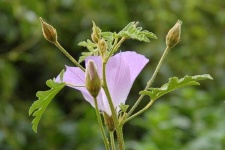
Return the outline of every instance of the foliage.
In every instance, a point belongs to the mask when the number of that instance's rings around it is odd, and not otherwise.
[[[213,79],[210,75],[206,74],[204,75],[186,76],[184,78],[178,79],[177,77],[173,77],[168,80],[170,81],[162,86],[163,87],[157,88],[150,88],[149,90],[145,91],[141,91],[140,94],[142,94],[150,96],[151,100],[153,100],[153,101],[164,95],[177,89],[179,89],[188,86],[196,85],[200,85],[200,83],[196,81],[208,79]]]
[[[119,34],[115,36],[119,38],[125,37],[129,39],[129,38],[139,40],[139,41],[150,42],[149,38],[152,38],[157,39],[156,35],[153,34],[153,33],[146,30],[143,30],[142,32],[142,27],[137,27],[138,23],[139,22],[132,22],[128,24],[123,30],[118,33]]]
[[[37,92],[36,96],[38,97],[38,101],[37,99],[32,105],[29,110],[29,114],[30,116],[33,112],[33,116],[35,117],[33,121],[32,120],[33,127],[32,127],[35,132],[37,132],[37,127],[40,120],[46,108],[49,104],[51,101],[56,95],[65,85],[64,83],[57,83],[52,80],[48,80],[47,82],[46,80],[46,85],[51,88],[50,90],[46,91],[41,91]]]
[[[86,41],[88,42],[84,41],[83,41],[77,44],[80,46],[86,47],[89,51],[90,52],[82,52],[81,55],[83,56],[80,56],[78,62],[80,63],[85,60],[86,57],[89,56],[93,56],[97,51],[97,45],[91,41],[89,40]]]
[[[151,32],[144,30],[142,32],[142,27],[137,27],[138,23],[139,22],[130,22],[127,26],[118,33],[114,32],[102,32],[100,33],[102,37],[106,40],[107,46],[110,52],[114,50],[115,45],[114,44],[114,40],[117,40],[123,38],[130,39],[134,39],[139,41],[150,42],[149,38],[157,39],[156,35]],[[90,51],[88,52],[82,52],[78,62],[80,62],[84,61],[87,56],[92,56],[97,53],[97,44],[94,43],[88,39],[86,43],[86,41],[79,42],[78,45],[81,46],[85,47]]]

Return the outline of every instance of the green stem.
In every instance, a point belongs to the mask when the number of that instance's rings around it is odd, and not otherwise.
[[[127,122],[132,119],[141,114],[147,110],[148,110],[151,105],[153,104],[155,100],[151,100],[145,107],[133,115],[129,117],[125,120],[124,119],[123,124]]]
[[[102,74],[103,80],[103,86],[102,86],[105,92],[106,96],[107,97],[111,112],[112,112],[112,117],[115,125],[117,137],[119,146],[119,150],[123,150],[125,149],[123,137],[122,133],[119,126],[119,122],[115,108],[113,104],[111,96],[109,92],[108,85],[107,87],[106,74],[106,62],[103,62],[102,66],[102,70],[103,76]]]
[[[59,44],[57,40],[54,44],[61,50],[61,53],[62,51],[64,55],[65,54],[71,61],[72,62],[78,67],[85,72],[85,69],[72,57],[60,44],[60,42]]]
[[[111,131],[110,134],[111,148],[111,150],[116,150],[114,139],[114,132]]]
[[[109,55],[107,57],[105,61],[106,62],[107,62],[109,58],[114,54],[112,53],[115,53],[121,45],[122,43],[123,42],[127,39],[124,37],[120,39],[120,40],[116,45],[114,44],[115,45],[112,50],[111,50]],[[116,41],[114,42],[117,42],[117,38]]]
[[[165,49],[163,54],[153,74],[149,81],[148,81],[146,86],[144,90],[148,90],[149,86],[150,88],[151,86],[154,81],[154,80],[160,69],[164,60],[168,53],[170,49],[169,47],[165,47],[167,48]],[[143,94],[141,95],[140,96],[136,102],[128,113],[127,116],[128,117],[130,116],[139,104],[145,95]],[[145,111],[144,109],[144,111],[140,110],[140,112],[138,112],[132,116],[131,115],[132,119],[134,115],[137,116],[136,114],[138,114],[138,115]],[[126,119],[123,123],[127,122],[128,119]],[[152,102],[153,103],[151,100],[150,103]],[[149,108],[151,106],[150,104]]]
[[[102,121],[99,110],[97,100],[95,96],[94,100],[96,113],[97,119],[100,129],[102,136],[106,149],[106,150],[110,150],[109,144],[107,139],[106,136],[103,126]]]

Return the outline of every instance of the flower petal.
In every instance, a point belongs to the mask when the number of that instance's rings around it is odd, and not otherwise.
[[[149,61],[144,55],[138,54],[135,52],[128,51],[126,52],[121,53],[122,56],[121,56],[124,60],[125,62],[126,60],[127,64],[129,64],[130,71],[131,77],[132,82],[134,82],[134,81],[138,75],[144,67]]]
[[[114,106],[117,107],[122,103],[124,104],[126,100],[134,81],[140,72],[147,63],[149,60],[142,55],[138,54],[134,52],[128,52],[130,51],[126,52],[122,52],[110,58],[110,59],[107,64],[106,69],[106,73],[107,81],[110,93],[114,103]]]
[[[87,101],[94,107],[94,101],[92,97],[89,93],[85,87],[85,74],[80,68],[76,67],[72,67],[66,66],[66,70],[63,75],[63,82],[65,82],[67,86],[68,86],[77,90],[81,91],[82,94]],[[61,82],[60,79],[60,75],[54,80],[57,82]]]
[[[124,104],[126,100],[135,79],[140,72],[149,60],[142,55],[135,53],[137,52],[133,52],[127,51],[129,52],[122,52],[115,55],[110,58],[106,66],[106,78],[109,91],[115,108],[118,112],[119,110],[118,106],[122,103]],[[93,98],[90,94],[85,87],[85,74],[80,68],[76,67],[70,67],[66,66],[66,70],[63,76],[63,82],[65,82],[67,86],[71,87],[80,91],[86,100],[94,107],[94,102]],[[103,89],[101,89],[97,98],[99,109],[105,112],[111,117],[111,112],[109,104],[105,93]],[[100,78],[102,78],[102,61],[100,56],[90,56],[85,59],[86,65],[89,60],[93,60],[97,67],[97,71]],[[59,76],[54,80],[57,82],[61,82]]]

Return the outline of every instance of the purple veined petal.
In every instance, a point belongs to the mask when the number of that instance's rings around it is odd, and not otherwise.
[[[108,86],[114,105],[114,107],[118,107],[121,103],[124,103],[130,90],[130,88],[129,88],[131,84],[130,69],[127,63],[122,59],[121,55],[118,54],[110,58],[107,64],[106,69],[106,78]]]
[[[137,76],[147,63],[149,60],[142,55],[138,54],[135,52],[131,52],[127,51],[129,52],[122,52],[115,55],[110,58],[106,66],[106,78],[109,90],[115,108],[117,111],[121,110],[117,107],[122,103],[124,104],[126,100],[134,81],[135,80]],[[67,86],[71,87],[80,91],[85,99],[86,100],[94,107],[94,102],[93,98],[89,93],[85,87],[78,87],[82,85],[84,86],[85,84],[85,74],[80,68],[76,67],[68,67],[67,65],[63,78],[63,83],[64,81],[67,85]],[[103,89],[101,89],[98,96],[97,97],[98,105],[100,110],[105,112],[110,116],[111,116],[111,112],[107,98]],[[102,79],[102,61],[100,56],[90,56],[85,59],[86,65],[88,61],[89,60],[93,60],[95,62],[97,69],[98,74]],[[57,82],[61,82],[59,76],[54,80]]]
[[[117,54],[119,55],[112,56],[109,60],[106,66],[106,77],[107,83],[109,90],[114,106],[114,107],[118,107],[123,101],[124,103],[130,90],[130,87],[127,91],[127,86],[128,88],[131,83],[130,73],[130,69],[126,62],[122,59],[121,55]],[[102,96],[102,99],[97,99],[100,101],[102,101],[103,111],[105,111],[110,117],[111,115],[111,110],[109,105],[108,100],[106,96],[104,91],[101,92]],[[100,57],[90,56],[84,61],[88,62],[89,60],[93,60],[95,63],[98,69],[98,73],[101,73],[102,75],[102,60],[98,58]],[[120,85],[119,87],[116,85]]]
[[[65,82],[67,86],[75,89],[80,91],[82,94],[85,100],[88,101],[95,109],[94,100],[93,98],[85,87],[78,87],[81,86],[85,86],[85,74],[80,68],[76,67],[72,67],[66,66],[66,71],[64,73],[63,78],[63,82]],[[108,113],[112,113],[111,112],[107,112],[103,103],[103,97],[105,97],[105,95],[103,89],[101,89],[97,98],[98,102],[98,106],[100,110],[105,111]],[[61,82],[60,79],[60,75],[58,75],[55,80],[57,82]]]
[[[149,60],[142,55],[138,54],[134,52],[128,52],[130,51],[126,52],[122,52],[110,58],[107,64],[106,69],[106,76],[109,89],[115,107],[117,107],[122,103],[124,104],[126,100],[134,81],[135,80],[137,76],[147,63]]]
[[[131,79],[133,82],[144,67],[149,61],[144,55],[138,54],[135,52],[128,51],[120,54],[123,56],[121,56],[124,60],[124,61],[128,62],[126,63],[130,65],[129,66],[131,73],[130,71],[131,75]]]

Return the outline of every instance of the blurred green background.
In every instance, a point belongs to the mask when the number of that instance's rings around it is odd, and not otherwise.
[[[135,82],[128,99],[127,103],[132,105],[138,97],[138,92],[144,88],[147,81],[152,74],[165,47],[165,37],[168,31],[175,23],[179,19],[183,20],[181,41],[169,54],[155,81],[153,86],[158,87],[167,82],[169,77],[176,76],[180,78],[186,75],[204,74],[208,73],[212,75],[213,81],[208,80],[201,82],[201,86],[182,89],[161,98],[144,114],[125,125],[124,132],[127,150],[224,150],[225,146],[225,76],[225,0],[114,0],[104,1],[100,0],[0,0],[0,150],[68,150],[72,149],[81,150],[103,150],[104,146],[98,128],[94,109],[84,100],[79,92],[69,88],[64,88],[48,107],[39,125],[37,134],[32,131],[31,126],[32,117],[28,117],[28,109],[36,98],[35,93],[40,90],[48,90],[45,81],[58,75],[65,65],[73,65],[53,44],[48,42],[42,37],[41,26],[38,18],[41,17],[57,29],[59,41],[77,60],[81,52],[87,50],[77,45],[81,41],[90,38],[92,23],[92,19],[104,31],[119,31],[127,24],[132,21],[139,21],[141,26],[157,35],[159,39],[146,43],[129,40],[124,43],[120,50],[134,50],[149,57],[150,62]],[[142,108],[148,100],[146,96],[138,109]]]

